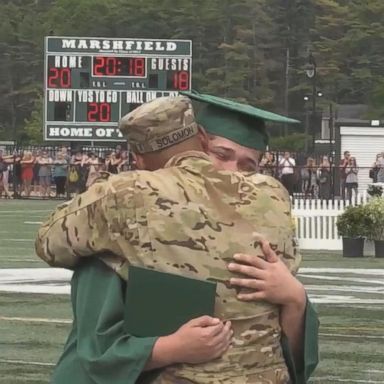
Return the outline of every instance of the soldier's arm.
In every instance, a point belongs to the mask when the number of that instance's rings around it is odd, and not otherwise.
[[[109,234],[109,225],[104,216],[104,204],[105,200],[113,195],[113,188],[107,180],[94,184],[87,192],[77,196],[71,201],[58,207],[45,223],[40,228],[35,242],[36,254],[51,266],[59,267],[74,268],[82,257],[94,255],[102,251],[109,251],[118,255],[115,242],[111,241]]]

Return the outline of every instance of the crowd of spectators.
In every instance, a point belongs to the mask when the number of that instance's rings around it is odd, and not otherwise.
[[[333,198],[335,180],[333,180],[337,172],[340,178],[340,195],[342,199],[352,201],[353,196],[357,197],[358,187],[358,175],[359,169],[355,158],[351,155],[349,151],[346,151],[343,158],[339,164],[331,163],[329,157],[325,155],[317,159],[313,157],[308,157],[299,165],[294,157],[288,152],[277,154],[266,152],[263,156],[260,162],[260,172],[274,177],[280,180],[292,196],[295,194],[305,198],[317,198],[327,200]],[[376,179],[380,179],[380,174],[384,183],[384,153],[379,156],[370,173],[374,174]]]
[[[124,150],[118,145],[113,151],[85,152],[78,149],[71,153],[70,149],[63,147],[53,153],[45,150],[15,152],[7,155],[0,150],[0,197],[11,198],[34,196],[44,198],[54,197],[63,198],[85,191],[104,171],[114,174],[129,170],[130,164],[128,152]]]
[[[130,170],[133,162],[128,152],[119,145],[112,149],[94,148],[90,151],[76,150],[72,151],[68,148],[62,147],[54,151],[45,149],[20,151],[7,154],[0,150],[0,197],[10,198],[15,197],[67,198],[84,191],[99,177],[105,172],[114,174]],[[351,156],[350,152],[346,150],[340,164],[332,164],[327,155],[317,159],[308,157],[300,162],[290,152],[281,153],[265,152],[260,160],[259,167],[262,173],[279,179],[291,195],[297,194],[305,198],[318,198],[327,200],[333,197],[335,169],[338,165],[340,178],[340,198],[351,200],[358,190],[358,174],[359,170],[355,158]],[[384,153],[378,154],[369,174],[374,182],[384,182]]]
[[[306,159],[306,163],[302,165],[298,165],[295,158],[288,152],[280,154],[275,154],[267,151],[263,156],[260,162],[260,172],[267,175],[275,177],[281,181],[291,195],[295,193],[307,198],[312,198],[331,199],[332,177],[331,166],[328,156],[323,156],[316,164],[316,159],[309,157]]]

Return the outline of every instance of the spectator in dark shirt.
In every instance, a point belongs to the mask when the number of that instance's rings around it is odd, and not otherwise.
[[[346,181],[346,167],[348,166],[349,162],[349,160],[351,156],[349,151],[345,151],[344,153],[344,157],[341,161],[340,166],[340,179],[341,195],[342,199],[345,199]]]

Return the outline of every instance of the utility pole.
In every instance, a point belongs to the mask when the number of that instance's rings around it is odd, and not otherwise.
[[[317,93],[316,84],[317,68],[315,59],[311,51],[309,54],[307,66],[305,71],[308,78],[312,80],[312,107],[311,122],[312,144],[312,151],[314,150],[315,142],[315,137],[316,133],[315,129],[316,125],[316,101]]]
[[[332,159],[333,155],[333,139],[334,133],[333,126],[334,122],[333,115],[333,105],[334,104],[330,103],[329,108],[329,147],[330,159]]]
[[[316,127],[316,95],[317,97],[316,83],[317,71],[316,62],[314,57],[311,52],[309,58],[309,63],[313,66],[312,87],[312,116],[311,120],[312,140],[312,152],[314,152],[315,145]]]
[[[329,159],[330,167],[331,185],[331,189],[332,197],[334,200],[335,192],[335,176],[334,157],[333,148],[334,124],[333,109],[333,105],[334,104],[330,103],[329,108]]]
[[[289,77],[290,57],[290,51],[288,46],[286,49],[285,75],[285,79],[284,100],[284,110],[285,116],[288,116],[289,114]],[[288,128],[286,123],[284,123],[284,136],[287,136],[288,132]]]
[[[309,118],[308,103],[309,97],[307,96],[304,97],[305,116],[305,138],[304,145],[305,145],[304,149],[306,154],[308,154],[308,145],[309,127]]]

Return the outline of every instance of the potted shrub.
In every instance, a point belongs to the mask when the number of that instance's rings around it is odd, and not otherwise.
[[[375,249],[375,257],[384,257],[384,198],[380,197],[373,197],[364,207],[366,214],[366,223],[367,237],[374,241]]]
[[[367,219],[365,208],[362,204],[357,206],[348,206],[345,210],[337,219],[337,227],[339,235],[342,237],[343,245],[343,257],[363,257],[364,251],[364,243],[367,231],[366,223]]]
[[[383,193],[383,187],[380,185],[371,184],[368,186],[367,193],[372,197],[381,197]]]

